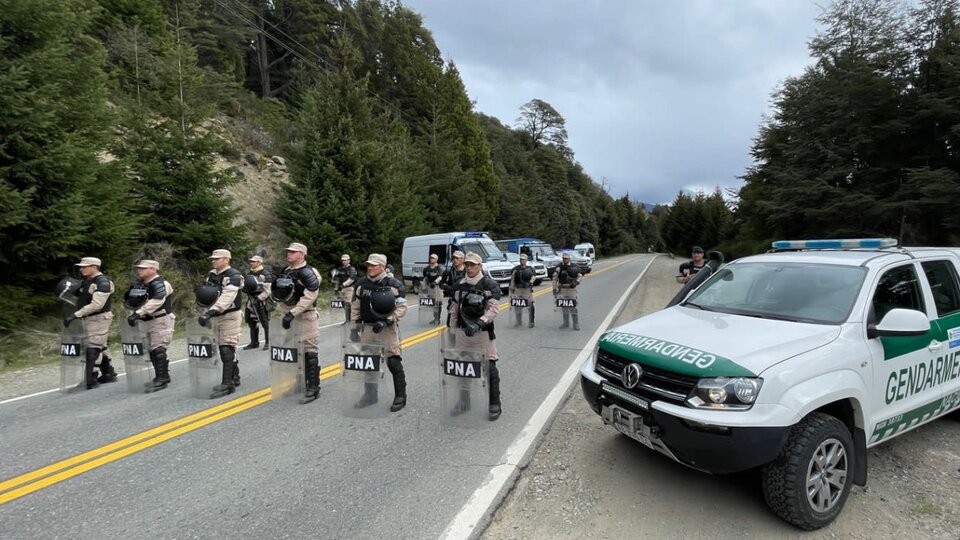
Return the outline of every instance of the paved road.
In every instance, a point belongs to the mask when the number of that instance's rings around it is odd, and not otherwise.
[[[72,537],[209,538],[241,537],[302,538],[419,538],[440,536],[522,431],[530,418],[584,348],[600,324],[652,257],[641,255],[602,261],[581,287],[581,332],[557,330],[546,300],[539,303],[537,330],[513,330],[505,313],[498,328],[504,413],[500,420],[475,430],[444,427],[438,420],[437,339],[427,339],[407,348],[404,354],[410,397],[406,409],[384,420],[357,420],[340,416],[337,367],[328,368],[319,401],[290,408],[269,401],[267,352],[258,351],[242,355],[243,392],[217,401],[190,398],[186,362],[172,367],[173,387],[153,395],[127,394],[123,383],[73,395],[53,393],[0,405],[0,539]],[[339,326],[321,331],[321,361],[325,367],[339,359]],[[417,326],[415,308],[401,326],[407,341],[429,328]]]

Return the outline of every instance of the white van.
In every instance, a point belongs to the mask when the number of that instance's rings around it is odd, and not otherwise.
[[[452,253],[457,250],[476,253],[482,257],[484,270],[499,283],[501,290],[506,291],[509,287],[510,275],[514,265],[506,260],[505,256],[485,232],[449,232],[421,236],[409,237],[404,240],[401,259],[403,279],[412,281],[414,287],[418,287],[424,269],[429,263],[429,254],[437,254],[439,264],[447,269],[451,264]]]
[[[574,250],[579,252],[584,255],[589,257],[592,261],[596,260],[595,246],[591,243],[580,243],[575,246]]]

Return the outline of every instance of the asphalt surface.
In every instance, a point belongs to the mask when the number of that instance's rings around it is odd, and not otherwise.
[[[477,429],[451,428],[439,422],[438,339],[432,338],[405,349],[403,357],[408,381],[408,406],[384,419],[349,419],[340,413],[340,384],[336,375],[321,382],[321,397],[314,403],[292,407],[269,401],[269,363],[266,351],[243,351],[240,361],[243,384],[238,393],[216,401],[191,398],[185,361],[170,367],[174,382],[169,389],[149,395],[127,393],[123,382],[76,394],[51,393],[0,405],[0,538],[214,538],[237,537],[299,538],[419,538],[440,536],[485,478],[584,347],[599,325],[652,257],[637,255],[601,261],[580,287],[582,331],[557,330],[549,294],[539,298],[536,329],[512,329],[512,315],[504,311],[497,320],[504,416]],[[325,367],[339,362],[340,327],[321,329],[320,364]],[[418,325],[415,306],[401,323],[402,337],[408,338],[429,329]]]

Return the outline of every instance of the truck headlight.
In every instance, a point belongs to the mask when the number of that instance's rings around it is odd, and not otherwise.
[[[693,408],[711,409],[748,410],[756,400],[763,382],[763,378],[737,377],[719,377],[701,379],[688,397],[686,403]]]

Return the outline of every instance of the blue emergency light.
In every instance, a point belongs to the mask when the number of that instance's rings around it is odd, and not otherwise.
[[[781,250],[820,249],[880,249],[896,247],[898,243],[896,239],[888,238],[869,238],[865,239],[836,239],[814,240],[787,240],[775,241],[771,244],[774,250]]]

